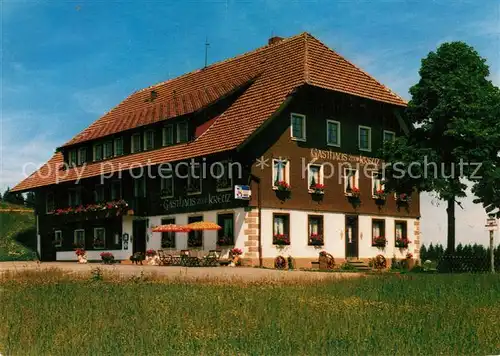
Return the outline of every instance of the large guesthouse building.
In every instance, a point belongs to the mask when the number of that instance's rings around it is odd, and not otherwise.
[[[19,192],[35,191],[38,241],[38,251],[42,260],[76,260],[75,248],[84,248],[90,260],[99,260],[100,252],[109,251],[119,260],[128,260],[133,253],[149,249],[173,251],[241,248],[243,264],[272,266],[277,255],[294,257],[297,267],[310,267],[320,251],[327,251],[339,262],[348,259],[368,259],[380,254],[388,258],[404,259],[408,252],[418,259],[419,245],[419,193],[407,194],[384,191],[381,169],[383,164],[377,156],[384,143],[412,130],[404,115],[405,101],[373,78],[307,33],[288,38],[272,37],[267,45],[247,53],[135,92],[114,108],[59,148],[48,162],[12,190]],[[201,220],[215,222],[223,228],[217,231],[178,233],[152,233],[153,226],[172,223],[182,225]]]

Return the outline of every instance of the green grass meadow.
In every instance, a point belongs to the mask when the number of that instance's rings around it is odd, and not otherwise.
[[[219,355],[223,354],[256,355],[368,354],[427,355],[500,354],[500,275],[422,275],[418,274],[370,276],[322,283],[299,282],[279,283],[270,281],[250,284],[236,281],[232,284],[214,282],[170,282],[141,279],[92,281],[86,276],[79,280],[70,279],[61,272],[54,271],[41,276],[34,273],[16,278],[4,277],[0,285],[0,352],[4,355],[170,355],[174,354]]]
[[[33,260],[36,256],[36,230],[34,214],[31,212],[0,212],[0,261]],[[25,209],[23,206],[0,202],[0,209]]]

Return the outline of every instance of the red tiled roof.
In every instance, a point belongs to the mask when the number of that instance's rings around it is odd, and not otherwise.
[[[57,153],[39,170],[16,186],[12,191],[22,191],[59,182],[76,180],[80,171],[80,179],[116,171],[119,162],[123,170],[128,169],[127,164],[150,165],[191,158],[233,149],[240,145],[267,119],[277,110],[291,92],[300,86],[307,84],[405,107],[407,102],[307,33],[303,33],[239,56],[134,93],[115,108],[65,144],[70,145],[159,121],[195,112],[246,84],[250,84],[227,110],[216,119],[205,132],[192,142],[115,158],[102,162],[88,164],[82,172],[82,167],[61,171],[57,167],[62,164],[62,153]],[[151,90],[157,91],[157,97],[152,103],[144,100],[149,99]],[[56,173],[63,176],[57,180]]]

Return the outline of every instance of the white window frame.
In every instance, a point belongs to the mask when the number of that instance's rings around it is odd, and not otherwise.
[[[307,185],[308,191],[309,193],[313,192],[313,189],[310,188],[311,174],[310,166],[311,167],[312,166],[319,167],[319,182],[316,182],[316,184],[324,184],[324,175],[323,170],[324,172],[323,166],[324,168],[323,164],[312,163],[313,164],[309,163],[311,164],[308,164],[307,173]]]
[[[107,141],[102,143],[102,148],[103,146],[102,153],[102,158],[103,160],[108,159],[113,157],[113,148],[114,144],[113,141]],[[112,151],[107,154],[107,150],[106,147],[108,147]]]
[[[141,151],[142,150],[141,135],[140,133],[136,133],[131,136],[131,153],[137,153]],[[134,144],[134,139],[135,137],[139,137],[139,147],[137,150]]]
[[[124,142],[122,137],[118,137],[113,140],[113,153],[114,157],[120,156],[124,154]],[[118,147],[118,141],[122,142],[121,143],[121,154],[118,154],[117,145]]]
[[[371,190],[372,198],[375,198],[375,191],[378,190],[385,190],[385,186],[382,182],[383,178],[382,175],[380,178],[380,185],[379,189],[376,189],[376,180],[375,176],[378,175],[379,175],[383,174],[379,171],[372,171],[371,174]]]
[[[196,168],[194,169],[199,168],[199,173],[198,171],[199,176],[200,177],[196,178],[190,174],[192,174],[193,167],[190,165],[188,166],[187,183],[188,190],[187,195],[198,195],[202,193],[202,173],[201,164],[199,163],[194,163],[195,167]],[[199,179],[199,190],[197,191],[189,191],[189,188],[193,179]]]
[[[348,179],[347,171],[355,171],[354,180],[355,185],[350,187],[352,188],[355,187],[359,189],[359,170],[354,168],[344,168],[343,176],[344,186],[344,193],[346,196],[350,196],[352,194],[347,192],[347,188],[348,182],[347,177]]]
[[[120,180],[113,180],[110,186],[111,200],[117,200],[122,199],[123,195],[122,194],[122,181]],[[119,197],[114,197],[113,194],[113,186],[117,185],[115,184],[119,184]]]
[[[306,140],[307,135],[306,132],[306,115],[295,113],[291,113],[290,116],[290,136],[292,140],[296,141],[300,141],[305,142]],[[297,117],[303,119],[303,137],[297,137],[293,136],[293,121],[294,117]]]
[[[73,242],[76,246],[78,242],[77,239],[77,233],[81,231],[82,233],[83,231],[83,247],[85,247],[85,230],[83,229],[75,229],[74,231],[74,235]]]
[[[178,122],[176,125],[176,143],[183,143],[188,142],[189,132],[188,133],[189,129],[188,124],[186,121],[181,121],[183,122]],[[181,140],[180,133],[180,126],[183,125],[186,127],[186,133],[185,140],[183,141]]]
[[[63,241],[62,231],[60,230],[55,230],[54,233],[54,247],[62,247],[62,239]],[[60,238],[58,240],[58,234]]]
[[[106,239],[105,241],[106,235],[106,229],[103,227],[94,227],[93,230],[94,235],[93,236],[93,248],[96,250],[101,250],[106,248]],[[95,247],[96,235],[96,233],[98,230],[102,230],[103,232],[103,246],[101,247]]]
[[[175,143],[174,138],[175,140],[175,136],[174,125],[172,124],[166,124],[162,129],[162,146],[169,146],[174,144]],[[167,143],[167,128],[171,128],[171,132],[170,143]]]
[[[285,175],[284,180],[289,186],[290,184],[290,162],[288,159],[284,159],[274,158],[276,159],[272,159],[272,178],[271,176],[273,190],[277,190],[279,188],[274,184],[276,183],[274,179],[276,175],[275,162],[285,162]]]
[[[387,130],[383,130],[383,142],[384,142],[388,141],[385,138],[386,134],[391,134],[393,136],[391,142],[394,142],[396,138],[396,133],[393,131]]]
[[[77,158],[77,163],[78,165],[82,165],[86,163],[88,158],[87,155],[87,148],[85,147],[81,147],[78,149]],[[82,160],[82,151],[86,152],[85,153],[85,160]]]
[[[358,147],[360,151],[371,152],[372,148],[372,131],[371,127],[360,125],[358,127]],[[368,148],[361,148],[361,139],[360,141],[361,134],[361,130],[363,129],[367,129],[368,131]]]
[[[339,121],[328,119],[326,123],[326,141],[328,146],[337,147],[341,147],[341,124]],[[328,140],[329,137],[328,136],[329,131],[328,126],[330,123],[338,125],[337,126],[337,133],[338,143],[330,143]]]
[[[155,141],[154,132],[155,134],[154,130],[150,129],[144,132],[143,143],[143,151],[146,151],[153,150],[155,146],[154,141]],[[150,134],[151,134],[151,147],[147,147],[147,135]]]
[[[224,188],[215,187],[217,192],[231,191],[233,188],[233,180],[232,173],[230,170],[230,162],[228,161],[223,161],[219,163],[223,164],[224,175],[217,179],[216,177],[216,187],[219,180],[225,178],[227,174],[227,178],[229,182],[229,186]],[[215,166],[220,168],[220,165]]]
[[[52,192],[47,192],[46,197],[45,203],[46,207],[46,213],[52,213],[55,209],[55,196],[54,192],[50,191]],[[49,204],[49,197],[51,197],[51,201],[52,209],[50,209]]]

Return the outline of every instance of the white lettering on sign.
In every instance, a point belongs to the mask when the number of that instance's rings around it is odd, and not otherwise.
[[[337,161],[341,161],[358,163],[363,164],[370,164],[379,165],[383,162],[379,158],[375,158],[362,156],[357,156],[344,153],[340,152],[337,152],[329,150],[323,150],[312,148],[311,151],[311,157],[315,159],[325,159]]]
[[[196,197],[187,197],[185,198],[181,197],[174,199],[168,199],[163,202],[163,206],[165,210],[169,210],[178,208],[182,208],[191,207],[199,205],[210,205],[227,203],[231,202],[232,195],[233,194],[229,193],[214,195],[208,193],[208,196]]]

